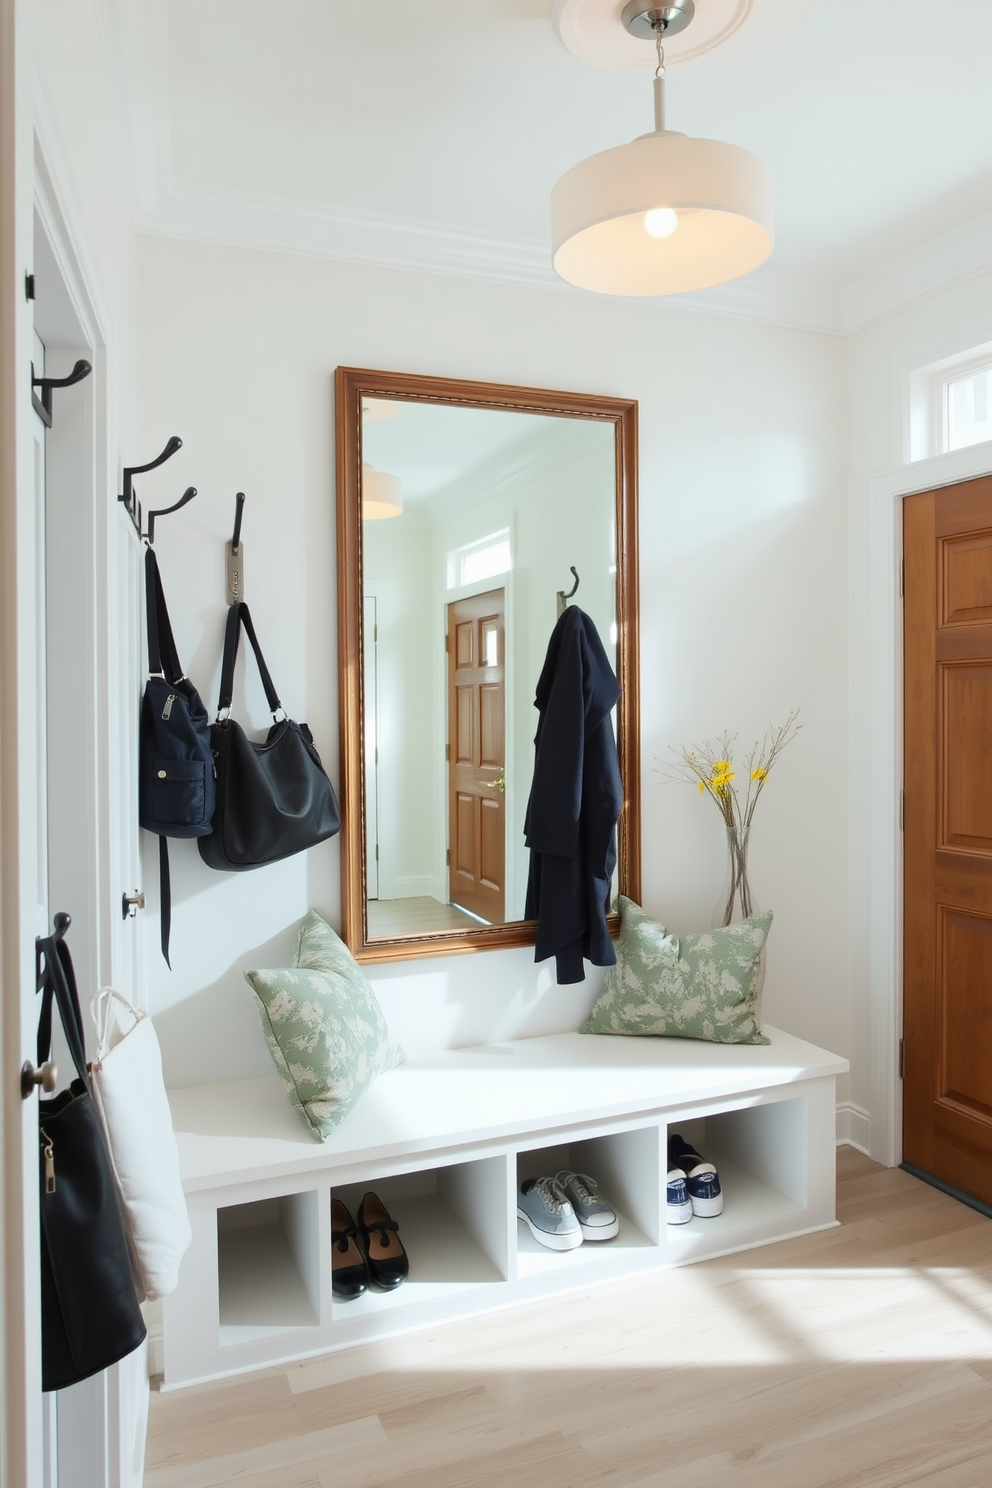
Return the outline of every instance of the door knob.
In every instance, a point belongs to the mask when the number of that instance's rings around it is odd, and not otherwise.
[[[483,782],[484,786],[497,789],[501,792],[505,792],[506,787],[505,776],[505,772],[501,770],[500,776],[495,780]]]
[[[26,1061],[22,1066],[20,1080],[22,1100],[28,1099],[36,1087],[40,1086],[45,1093],[50,1093],[55,1090],[58,1079],[57,1067],[49,1060],[36,1069],[31,1063]]]

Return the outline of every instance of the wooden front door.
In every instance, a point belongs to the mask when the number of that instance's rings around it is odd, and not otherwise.
[[[992,1205],[992,477],[912,496],[904,502],[905,597],[904,606],[905,727],[904,904],[904,1161]]]
[[[502,588],[448,605],[448,691],[449,901],[489,923],[499,925],[505,922],[505,592]]]

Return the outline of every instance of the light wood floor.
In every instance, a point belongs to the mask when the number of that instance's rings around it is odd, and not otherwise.
[[[509,1488],[909,1488],[987,1488],[992,1482],[992,1222],[898,1170],[884,1170],[848,1147],[839,1151],[839,1229],[640,1280],[609,1284],[585,1293],[210,1386],[152,1396],[145,1488]]]

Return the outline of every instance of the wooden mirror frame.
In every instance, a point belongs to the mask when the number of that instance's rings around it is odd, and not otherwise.
[[[343,938],[359,962],[382,962],[535,944],[535,921],[368,940],[366,905],[362,540],[362,397],[603,421],[615,426],[616,609],[618,632],[616,673],[622,691],[617,713],[618,748],[625,799],[618,828],[619,891],[639,903],[641,858],[638,633],[637,476],[637,401],[480,382],[341,367],[335,373],[338,630]],[[619,915],[610,915],[610,929],[617,934]]]

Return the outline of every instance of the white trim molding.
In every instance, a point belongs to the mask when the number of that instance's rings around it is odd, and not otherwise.
[[[870,1156],[891,1167],[901,1162],[902,1087],[898,1069],[898,1046],[902,1025],[902,841],[899,817],[899,799],[902,776],[902,619],[898,577],[902,555],[901,502],[906,496],[992,474],[992,442],[909,464],[871,479],[869,559],[870,588],[869,653],[871,708],[869,740],[870,984],[871,1059],[870,1064]]]
[[[871,1126],[870,1113],[853,1103],[838,1103],[836,1129],[838,1146],[849,1145],[867,1155],[871,1155],[870,1132]]]

